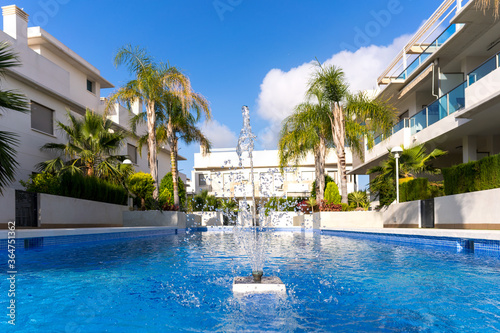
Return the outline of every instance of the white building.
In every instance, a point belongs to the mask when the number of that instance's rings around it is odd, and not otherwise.
[[[20,143],[16,150],[19,167],[16,174],[16,181],[10,186],[21,190],[18,180],[27,180],[32,173],[37,171],[35,167],[38,163],[54,158],[50,153],[40,151],[40,147],[49,142],[64,142],[65,138],[57,128],[56,121],[67,123],[67,110],[77,114],[84,114],[87,108],[99,113],[104,113],[105,100],[101,98],[101,89],[114,87],[111,83],[101,76],[100,71],[54,37],[39,27],[28,27],[28,14],[15,5],[2,7],[3,21],[3,31],[0,31],[0,40],[8,42],[19,56],[21,65],[7,70],[6,76],[1,79],[3,90],[14,90],[25,95],[31,106],[31,112],[27,114],[5,110],[0,118],[0,130],[17,133]],[[119,153],[123,155],[128,154],[135,165],[136,171],[149,172],[146,147],[143,148],[142,155],[137,152],[136,137],[130,132],[126,142]],[[117,127],[128,130],[129,126],[130,112],[117,104],[110,114],[110,119],[114,121]],[[163,177],[170,169],[170,155],[168,149],[163,148],[158,156],[159,177]],[[140,105],[133,107],[135,113],[140,112]],[[144,134],[146,129],[141,129],[138,134]]]
[[[194,168],[192,172],[191,183],[194,193],[198,193],[204,190],[208,190],[209,194],[220,197],[241,199],[245,197],[250,198],[252,194],[250,163],[248,158],[243,159],[242,169],[239,165],[239,158],[234,148],[232,149],[213,149],[210,154],[204,156],[201,152],[194,155]],[[310,154],[296,167],[288,167],[283,174],[279,169],[279,156],[277,150],[266,150],[262,151],[253,151],[254,182],[256,199],[271,197],[309,197],[315,177],[314,156]],[[327,155],[326,164],[326,173],[334,179],[336,183],[340,185],[337,164],[337,158],[334,151],[330,149]],[[357,187],[357,176],[348,175],[348,192],[356,191]],[[346,150],[346,161],[348,170],[352,169],[352,154]]]
[[[402,145],[406,148],[418,144],[425,144],[429,151],[437,147],[449,153],[435,162],[437,166],[446,167],[465,162],[477,160],[485,156],[500,153],[500,71],[499,66],[500,38],[500,20],[495,18],[492,9],[484,10],[478,9],[476,0],[465,1],[459,0],[446,0],[416,33],[378,79],[381,90],[376,97],[382,100],[388,100],[397,110],[399,119],[390,136],[386,137],[379,136],[373,149],[366,150],[364,162],[355,158],[352,174],[365,174],[368,169],[378,164],[388,156],[388,152],[392,147]]]

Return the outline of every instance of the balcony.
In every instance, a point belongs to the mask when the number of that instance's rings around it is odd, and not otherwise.
[[[426,48],[424,50],[418,57],[397,76],[397,80],[398,79],[406,80],[410,75],[414,73],[416,69],[420,67],[430,55],[434,53],[448,40],[459,30],[457,24],[452,24],[444,31]]]
[[[425,128],[433,124],[447,116],[465,107],[465,91],[466,83],[465,81],[447,94],[443,96],[410,118],[411,135],[413,135]]]
[[[403,129],[409,127],[409,119],[403,118],[405,119],[401,119],[398,123],[393,126],[391,130],[391,134],[387,137],[389,137],[393,135]],[[374,139],[374,144],[376,145],[382,142],[385,138],[386,137],[382,134],[381,134]]]
[[[464,108],[466,101],[466,89],[482,79],[500,67],[500,53],[497,53],[467,75],[467,80],[459,85],[447,94],[443,96],[422,110],[411,117],[407,123],[405,118],[392,127],[391,135],[387,137],[380,135],[375,138],[375,145],[377,145],[397,132],[404,128],[411,127],[411,135],[413,135],[453,113]],[[467,100],[469,105],[478,102],[476,94],[468,94]],[[480,93],[479,97],[484,96]]]

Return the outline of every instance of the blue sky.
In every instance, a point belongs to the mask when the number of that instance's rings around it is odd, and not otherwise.
[[[421,0],[408,1],[386,0],[382,1],[282,0],[211,0],[157,1],[40,0],[17,3],[30,15],[30,26],[39,25],[99,69],[102,75],[118,87],[130,79],[126,69],[113,67],[113,58],[117,49],[127,43],[144,47],[156,60],[167,62],[180,68],[190,77],[194,89],[206,96],[211,103],[214,122],[203,127],[217,147],[233,146],[242,124],[241,105],[248,105],[251,111],[253,131],[258,135],[257,149],[274,148],[280,122],[303,97],[302,91],[310,70],[309,63],[316,58],[334,63],[344,68],[353,90],[374,88],[376,78],[397,53],[411,34],[434,12],[441,1]],[[189,159],[179,166],[189,177],[193,162],[193,153],[200,151],[197,145],[181,146],[180,154]],[[101,94],[105,96],[112,92],[103,90]]]

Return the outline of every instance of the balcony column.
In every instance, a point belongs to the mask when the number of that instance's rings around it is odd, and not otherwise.
[[[490,156],[493,155],[499,154],[500,152],[500,135],[489,135],[491,136],[487,136],[487,151],[489,152]]]
[[[475,136],[464,136],[463,139],[463,163],[467,163],[471,161],[476,161],[477,159],[477,137]]]
[[[456,8],[457,6],[456,12],[460,11],[462,8],[462,0],[457,0],[457,3]]]

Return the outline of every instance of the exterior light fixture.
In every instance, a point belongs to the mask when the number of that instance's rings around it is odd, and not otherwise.
[[[396,161],[396,195],[396,202],[399,203],[399,161],[400,155],[403,151],[403,149],[399,146],[395,146],[397,147],[392,148],[391,153],[393,153]]]

